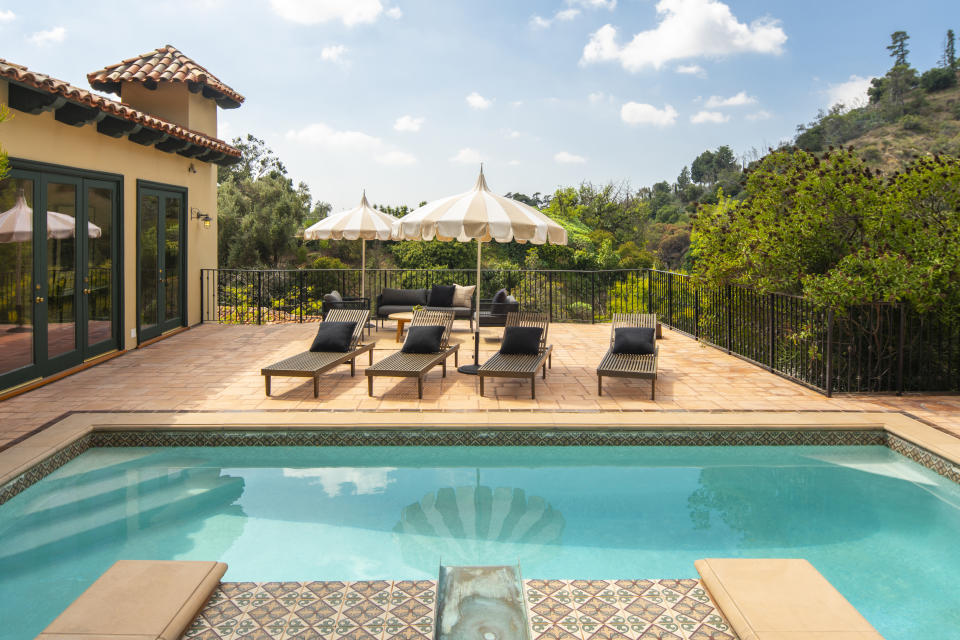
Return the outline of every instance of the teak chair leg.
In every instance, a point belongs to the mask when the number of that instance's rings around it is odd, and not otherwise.
[[[458,360],[459,349],[456,351],[454,351],[455,365],[455,367],[459,367]]]
[[[480,396],[482,397],[484,394],[484,376],[480,374],[479,378],[480,386]]]
[[[418,398],[421,399],[423,398],[423,378],[418,376],[417,380],[418,394]]]
[[[271,377],[270,375],[266,375],[265,377],[264,375],[265,381],[265,390],[266,396],[270,397],[271,391]]]
[[[368,351],[369,357],[369,365],[372,366],[373,364],[373,349],[371,349]]]
[[[602,396],[602,376],[598,376],[598,396]]]
[[[442,362],[442,377],[446,378],[447,370],[447,362],[445,358]]]
[[[547,368],[546,364],[544,364],[542,368],[542,376],[544,380],[546,378]]]
[[[535,375],[531,377],[531,398],[534,399],[536,398],[535,393],[536,383],[536,379]]]
[[[368,376],[368,396],[373,397],[373,378],[372,376]]]
[[[355,370],[356,358],[354,358],[350,360],[350,373],[351,377],[355,377]]]
[[[651,400],[655,400],[655,388],[656,380],[654,377],[651,381]]]
[[[319,376],[314,376],[313,379],[313,387],[314,397],[318,399],[319,391]]]

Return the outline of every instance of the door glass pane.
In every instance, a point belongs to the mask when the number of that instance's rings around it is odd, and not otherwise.
[[[140,323],[141,329],[153,326],[158,323],[158,235],[159,197],[154,195],[142,195],[140,206]]]
[[[80,292],[75,287],[77,216],[77,186],[70,184],[49,183],[47,187],[47,212],[46,216],[47,236],[47,305],[48,357],[52,358],[76,349],[76,294]]]
[[[86,279],[84,290],[87,291],[88,336],[87,345],[93,345],[112,338],[112,327],[113,283],[112,279],[113,259],[112,252],[113,190],[106,188],[87,188],[88,233],[88,259]]]
[[[8,179],[0,183],[0,375],[33,363],[33,245],[32,241],[33,225],[33,202],[34,184],[32,180],[20,179]]]
[[[165,320],[172,320],[180,317],[180,228],[181,199],[168,197],[165,200],[165,258],[164,262],[165,308]]]

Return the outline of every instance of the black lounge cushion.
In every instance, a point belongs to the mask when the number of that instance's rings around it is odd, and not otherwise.
[[[491,314],[498,315],[507,313],[509,309],[503,304],[507,302],[508,296],[507,290],[502,288],[495,293],[491,301],[491,305],[490,310]]]
[[[340,295],[340,292],[335,289],[329,293],[324,294],[323,299],[324,302],[343,302],[343,296]]]
[[[443,334],[445,328],[440,325],[424,325],[420,326],[412,326],[409,330],[401,350],[404,353],[435,353],[439,352]]]
[[[623,327],[615,329],[615,333],[613,351],[614,354],[627,354],[644,355],[656,353],[654,344],[655,336],[655,329],[646,327]]]
[[[318,330],[310,349],[311,352],[347,352],[350,347],[352,336],[356,328],[357,322],[345,322],[325,321],[319,324]]]
[[[503,339],[499,351],[501,354],[512,355],[535,355],[539,353],[541,336],[544,330],[541,327],[510,326],[505,329]]]
[[[431,291],[428,300],[429,307],[438,307],[443,308],[452,307],[456,286],[454,285],[434,285]]]
[[[384,306],[404,306],[408,307],[405,311],[409,311],[411,306],[422,305],[426,305],[427,299],[427,289],[398,289],[386,288],[382,291],[379,305]]]

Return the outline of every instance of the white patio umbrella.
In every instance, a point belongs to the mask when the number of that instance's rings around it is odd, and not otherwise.
[[[361,239],[362,243],[361,291],[361,297],[365,297],[365,244],[367,240],[378,239],[384,241],[391,239],[393,225],[396,219],[370,206],[366,198],[364,191],[360,205],[355,208],[330,216],[318,222],[304,230],[303,237],[307,240],[331,239],[338,240],[352,240]]]
[[[535,208],[515,200],[494,194],[487,186],[482,166],[473,190],[431,202],[394,222],[394,239],[405,240],[477,241],[475,344],[475,364],[460,367],[460,372],[476,374],[479,364],[479,316],[482,243],[491,241],[542,244],[567,244],[567,233],[563,227]]]
[[[22,307],[21,274],[21,242],[32,242],[33,236],[33,210],[27,205],[23,189],[20,189],[14,207],[0,214],[0,243],[17,242],[16,278],[17,286],[16,298],[18,307]],[[61,240],[71,238],[75,236],[76,219],[72,216],[59,212],[47,211],[47,238]],[[102,234],[102,228],[88,221],[88,236],[92,238],[99,238]],[[22,315],[18,310],[18,324],[22,319]]]

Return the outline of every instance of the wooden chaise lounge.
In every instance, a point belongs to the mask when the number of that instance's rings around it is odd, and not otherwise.
[[[655,314],[631,314],[615,313],[612,318],[611,329],[610,347],[597,368],[598,384],[598,395],[602,395],[602,380],[604,376],[647,379],[651,379],[651,400],[655,399],[655,388],[657,372],[658,347],[655,347],[653,354],[613,354],[613,345],[617,328],[636,327],[652,328],[655,332],[657,322]]]
[[[449,346],[449,339],[454,319],[454,312],[429,309],[417,309],[413,313],[410,329],[420,326],[444,326],[439,351],[432,353],[406,353],[399,351],[368,367],[365,371],[368,381],[368,395],[373,397],[373,378],[377,376],[396,377],[417,377],[418,398],[423,399],[423,378],[433,368],[439,364],[442,368],[442,375],[446,378],[447,360],[450,355],[454,356],[455,366],[458,365],[459,344]],[[406,340],[410,340],[411,332],[408,331]]]
[[[505,331],[511,327],[541,327],[539,350],[537,354],[505,354],[498,351],[479,368],[480,396],[484,395],[484,377],[518,378],[531,380],[531,397],[535,400],[535,379],[538,371],[542,369],[542,376],[545,380],[547,368],[552,366],[552,345],[546,344],[549,321],[547,314],[531,312],[512,312],[507,314],[505,325]]]
[[[349,362],[351,376],[355,376],[355,366],[357,357],[365,352],[369,353],[370,362],[372,365],[374,343],[364,344],[359,343],[371,312],[366,310],[334,309],[329,311],[324,322],[356,322],[356,327],[351,337],[351,342],[347,352],[320,352],[306,351],[268,366],[261,369],[261,373],[265,378],[265,392],[268,397],[271,393],[271,376],[304,377],[313,377],[313,386],[314,398],[319,396],[319,379],[322,374],[341,364]]]

